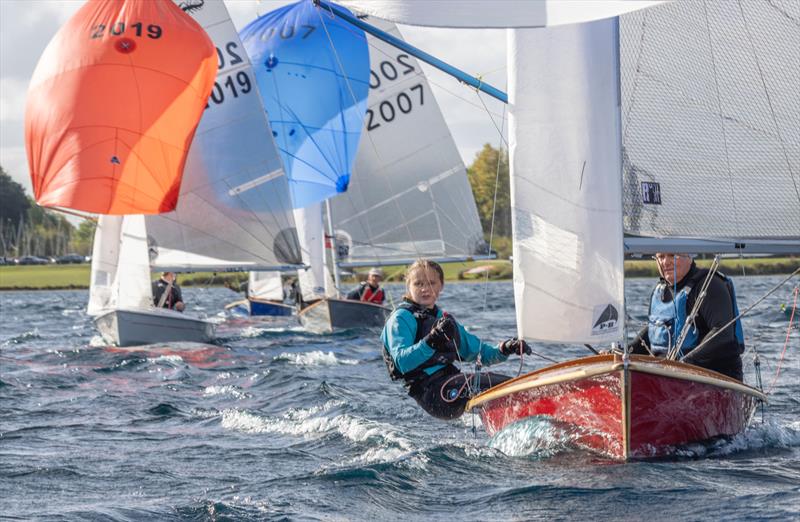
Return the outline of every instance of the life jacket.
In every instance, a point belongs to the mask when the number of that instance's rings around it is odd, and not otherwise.
[[[678,291],[677,295],[665,302],[663,297],[666,292],[671,292],[671,287],[665,282],[660,282],[652,292],[648,322],[648,334],[653,352],[657,354],[665,353],[675,346],[687,320],[689,312],[687,304],[692,291],[701,285],[708,273],[707,269],[697,271],[685,285]],[[679,357],[687,354],[698,345],[699,337],[699,331],[695,325],[690,325],[680,351]],[[731,297],[734,316],[738,316],[739,312],[734,289],[731,279],[717,271],[716,275],[724,281]],[[740,345],[744,346],[744,337],[741,322],[738,318],[735,324],[736,340]]]
[[[377,304],[382,304],[385,298],[384,290],[380,286],[377,290],[373,290],[371,286],[365,283],[362,291],[360,300],[363,302],[369,302]]]
[[[418,367],[404,374],[398,369],[385,344],[381,352],[389,374],[392,380],[404,379],[408,385],[409,384],[428,375],[424,370],[434,366],[451,364],[455,359],[455,353],[448,354],[437,352],[430,358]],[[438,320],[439,308],[435,305],[433,309],[428,309],[405,299],[398,307],[407,310],[412,313],[417,322],[417,328],[414,341],[414,345],[424,338],[431,330]]]

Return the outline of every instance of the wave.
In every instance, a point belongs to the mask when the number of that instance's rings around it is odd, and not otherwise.
[[[239,387],[231,385],[212,385],[204,388],[203,392],[205,396],[227,395],[238,399],[242,399],[250,397],[250,394],[243,392]]]
[[[332,352],[313,351],[302,353],[283,353],[273,358],[273,361],[285,361],[292,365],[303,366],[324,366],[347,365],[356,365],[360,363],[356,360],[350,359],[340,359]]]
[[[337,435],[356,443],[370,445],[364,452],[353,460],[357,462],[369,462],[393,460],[413,450],[412,442],[399,435],[391,424],[387,424],[348,414],[325,416],[332,409],[343,405],[343,401],[329,401],[325,404],[307,409],[293,409],[278,417],[264,417],[240,410],[224,410],[222,416],[222,428],[251,433],[274,433],[292,436],[301,436],[307,439],[321,438],[326,436]]]

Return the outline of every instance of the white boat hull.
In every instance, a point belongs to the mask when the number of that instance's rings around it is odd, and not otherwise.
[[[122,347],[148,344],[172,342],[194,342],[205,343],[213,341],[215,334],[215,327],[214,323],[184,315],[178,312],[164,309],[139,310],[116,309],[95,317],[95,325],[106,342]]]

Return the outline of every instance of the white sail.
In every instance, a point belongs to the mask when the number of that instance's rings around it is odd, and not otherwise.
[[[100,216],[96,230],[93,247],[89,302],[87,312],[91,316],[96,316],[113,309],[122,308],[146,309],[152,306],[152,294],[148,250],[144,224],[144,217],[139,215],[127,216]]]
[[[533,28],[578,23],[609,18],[662,2],[641,0],[491,0],[424,0],[342,0],[337,3],[356,11],[397,23],[412,25],[440,27],[491,28]]]
[[[420,257],[440,258],[461,258],[488,253],[472,192],[461,157],[417,59],[369,35],[371,76],[367,113],[353,173],[347,192],[332,199],[331,204],[340,264],[345,266],[402,262]],[[370,18],[369,23],[400,38],[400,34],[394,24]]]
[[[800,251],[800,87],[800,2],[745,1],[741,2],[676,2],[620,18],[620,40],[623,117],[625,232],[673,245],[673,251],[699,251],[707,248],[678,238],[711,239],[713,251],[779,251],[792,243],[794,252]],[[654,242],[628,240],[629,251],[643,251]]]
[[[185,10],[205,28],[218,48],[219,70],[216,83],[190,149],[176,211],[146,218],[154,267],[183,271],[210,269],[285,268],[300,262],[292,215],[288,184],[257,89],[250,62],[222,1],[200,3]],[[186,2],[175,0],[177,4],[185,6]]]
[[[309,269],[298,270],[298,275],[301,293],[304,301],[309,301],[337,295],[325,257],[325,236],[323,228],[322,203],[316,203],[304,208],[293,210],[297,226],[298,239],[301,246],[302,263]]]
[[[622,244],[620,126],[616,32],[616,19],[545,29],[521,29],[509,31],[509,112],[514,283],[518,332],[526,338],[547,341],[590,343],[619,340],[623,332],[623,255]]]
[[[248,286],[248,297],[259,299],[283,301],[284,296],[281,272],[275,271],[253,271],[249,273]]]

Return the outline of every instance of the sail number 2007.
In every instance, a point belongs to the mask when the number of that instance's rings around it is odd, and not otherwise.
[[[367,123],[367,131],[371,131],[381,126],[380,119],[384,123],[391,123],[399,113],[407,114],[411,112],[415,104],[413,100],[416,100],[418,94],[418,105],[424,105],[424,91],[422,83],[413,86],[408,89],[409,93],[405,91],[399,93],[393,100],[389,99],[381,101],[375,109],[367,109],[366,113]]]

